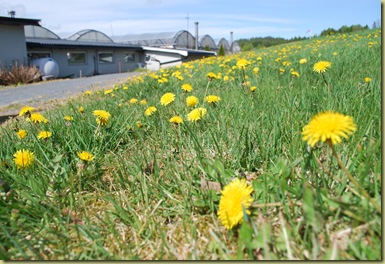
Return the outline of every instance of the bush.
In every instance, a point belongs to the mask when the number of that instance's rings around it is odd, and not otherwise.
[[[224,56],[225,54],[224,48],[222,44],[221,44],[218,54],[218,56]]]
[[[41,75],[39,70],[36,66],[32,65],[33,66],[27,66],[15,64],[14,66],[13,64],[10,68],[4,67],[0,68],[0,85],[8,85],[25,84],[34,82],[42,80],[41,79]]]

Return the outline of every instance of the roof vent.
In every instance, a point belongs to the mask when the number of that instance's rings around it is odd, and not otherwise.
[[[16,11],[12,10],[10,11],[8,11],[8,16],[9,14],[11,18],[14,18],[16,14]]]

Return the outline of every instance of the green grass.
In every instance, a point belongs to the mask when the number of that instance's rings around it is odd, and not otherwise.
[[[258,259],[381,260],[381,215],[363,194],[364,189],[377,205],[381,205],[381,75],[380,31],[368,30],[353,34],[324,37],[233,55],[190,62],[181,66],[146,74],[113,87],[111,93],[98,92],[80,97],[43,113],[50,123],[34,124],[20,118],[1,128],[0,169],[0,260],[46,260],[211,259]],[[359,184],[360,188],[351,183],[326,144],[319,143],[312,149],[302,140],[301,131],[314,115],[329,109],[353,117],[358,131],[334,147],[344,165]],[[252,212],[242,224],[229,231],[224,228],[216,215],[221,194],[218,190],[237,178],[245,177],[254,189]],[[199,98],[198,107],[205,107],[208,113],[198,122],[188,122],[187,115],[192,108],[186,107],[185,98],[191,94]],[[31,167],[17,170],[12,154],[21,149],[29,149],[37,158]],[[321,75],[313,72],[313,64],[321,60],[331,61],[333,66],[323,74],[331,89],[331,93]],[[112,116],[106,126],[98,126],[92,112],[98,109],[108,111]],[[89,163],[82,162],[75,153],[82,150],[90,152],[96,157]],[[160,97],[167,92],[175,93],[175,101],[166,106],[160,105]],[[220,96],[221,100],[215,107],[203,101],[208,94]],[[241,57],[251,62],[243,71],[235,66]],[[177,113],[185,122],[180,125],[170,124],[169,119]],[[53,136],[45,140],[37,139],[38,131],[51,131]],[[158,110],[149,117],[143,113],[148,106],[155,106]],[[181,87],[186,82],[193,86],[192,92],[185,94]],[[210,80],[205,76],[210,72],[220,74],[221,78]],[[24,128],[28,135],[20,140],[15,133]],[[294,78],[289,71],[293,67],[301,76]],[[68,122],[63,119],[68,114],[75,120]],[[307,64],[298,64],[301,58],[307,58]],[[136,104],[129,103],[132,98],[139,99]],[[290,66],[283,66],[282,61],[291,62]],[[174,75],[179,71],[182,81]],[[371,78],[370,83],[365,83],[366,76]],[[256,91],[250,91],[250,86],[256,86]],[[139,104],[144,98],[148,105]],[[84,106],[84,114],[77,110]],[[258,74],[252,72],[258,66]]]

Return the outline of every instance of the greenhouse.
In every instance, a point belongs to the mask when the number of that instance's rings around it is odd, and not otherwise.
[[[35,38],[56,39],[60,39],[60,37],[59,36],[48,29],[40,26],[30,25],[25,25],[24,28],[25,37],[28,38]]]
[[[206,34],[207,35],[203,35],[199,40],[199,47],[202,49],[216,51],[214,50],[218,50],[218,48],[213,38],[210,36]]]
[[[220,48],[221,44],[222,45],[224,49],[226,54],[228,54],[230,51],[230,47],[228,41],[224,38],[219,38],[221,39],[216,39],[215,41],[216,45],[218,48],[219,50]]]
[[[72,35],[67,38],[68,40],[77,41],[100,42],[112,43],[114,41],[113,40],[105,34],[99,31],[95,30],[86,29],[84,30],[78,31],[78,32]]]
[[[231,53],[237,53],[241,52],[241,48],[238,42],[236,42],[236,41],[232,43],[231,48]]]
[[[192,34],[185,30],[179,30],[181,31],[173,32],[150,33],[136,34],[129,34],[121,36],[113,36],[112,38],[115,42],[131,44],[145,46],[157,47],[168,48],[182,48],[193,49],[195,46],[195,39]]]

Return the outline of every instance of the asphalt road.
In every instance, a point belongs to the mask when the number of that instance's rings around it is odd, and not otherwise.
[[[114,84],[125,82],[129,78],[142,74],[139,72],[130,72],[127,73],[99,75],[95,76],[71,79],[58,79],[14,87],[12,86],[4,87],[0,87],[0,121],[6,119],[10,116],[13,116],[19,113],[21,107],[26,105],[35,107],[41,110],[47,108],[56,102],[65,100],[79,95],[87,90],[94,91],[96,90],[112,88]]]

